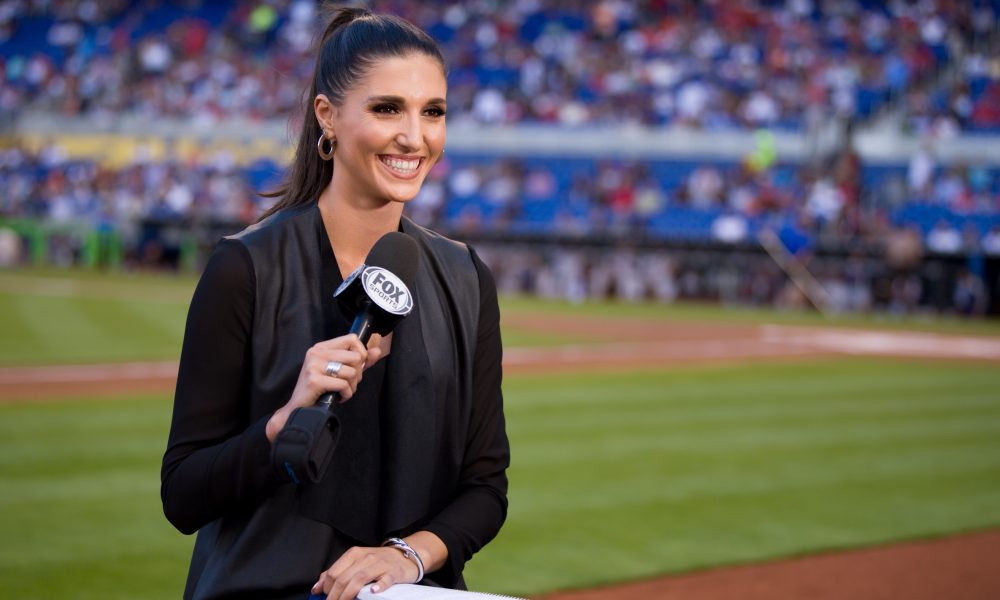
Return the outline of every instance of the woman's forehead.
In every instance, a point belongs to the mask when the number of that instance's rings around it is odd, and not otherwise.
[[[359,79],[352,92],[368,95],[382,96],[386,95],[399,96],[409,100],[425,99],[435,97],[443,98],[447,88],[447,82],[441,65],[436,59],[421,53],[412,53],[404,56],[392,56],[376,59],[363,77]]]

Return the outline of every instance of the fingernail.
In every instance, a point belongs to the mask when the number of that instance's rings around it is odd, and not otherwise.
[[[371,587],[371,591],[374,593],[375,593],[379,592],[380,588],[378,585],[374,585]]]

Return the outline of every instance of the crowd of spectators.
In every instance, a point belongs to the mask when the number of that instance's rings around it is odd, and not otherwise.
[[[531,230],[532,226],[567,237],[602,236],[621,238],[713,239],[724,244],[750,243],[761,228],[780,230],[787,245],[794,249],[824,244],[865,246],[879,241],[892,228],[911,225],[926,233],[930,250],[957,254],[979,246],[991,224],[1000,224],[1000,170],[983,164],[942,167],[925,155],[911,164],[866,171],[854,153],[847,151],[822,164],[757,166],[752,160],[730,163],[713,161],[655,162],[598,160],[580,163],[569,169],[555,161],[514,159],[492,161],[446,160],[433,171],[423,191],[413,202],[412,213],[420,220],[439,226],[466,231]],[[963,228],[960,243],[945,247],[937,244],[935,223],[948,230]]]
[[[773,164],[761,169],[751,162],[644,162],[631,160],[487,159],[447,155],[433,170],[407,211],[418,222],[465,235],[539,233],[565,238],[646,239],[712,241],[731,245],[752,242],[759,229],[776,229],[792,252],[811,249],[818,244],[864,247],[880,241],[892,229],[904,225],[919,229],[929,250],[950,255],[983,248],[991,252],[995,243],[990,227],[1000,226],[1000,171],[983,165],[940,167],[929,157],[872,174],[865,171],[853,153],[845,152],[824,166]],[[34,153],[15,146],[0,151],[0,217],[81,223],[130,231],[130,224],[147,221],[202,222],[238,228],[255,220],[270,204],[258,194],[274,187],[281,168],[265,162],[263,178],[250,167],[237,165],[224,149],[195,158],[151,160],[137,148],[132,164],[114,168],[90,160],[68,159],[57,143]]]
[[[940,0],[870,2],[863,0],[712,1],[616,0],[528,0],[425,3],[414,0],[374,0],[370,6],[411,19],[441,41],[449,67],[449,99],[455,119],[491,124],[546,123],[568,126],[601,124],[684,125],[709,129],[806,126],[821,119],[870,115],[887,101],[896,100],[907,110],[907,125],[918,131],[999,126],[1000,58],[993,44],[998,29],[995,2]],[[124,0],[0,0],[0,110],[9,115],[31,108],[108,121],[127,111],[153,118],[172,115],[204,122],[232,115],[253,119],[288,118],[298,107],[312,65],[307,57],[320,20],[315,0],[128,2]],[[962,74],[957,78],[940,76],[948,66]]]
[[[14,146],[0,151],[0,220],[28,220],[44,224],[51,231],[104,232],[113,233],[136,266],[158,267],[160,252],[166,243],[160,224],[171,223],[189,229],[192,223],[226,223],[231,232],[256,219],[259,214],[258,199],[242,171],[223,153],[211,159],[194,162],[138,160],[133,164],[116,168],[85,160],[69,160],[56,144],[32,154]],[[58,240],[61,247],[55,262],[68,265],[76,262],[83,237],[75,234],[72,240]]]

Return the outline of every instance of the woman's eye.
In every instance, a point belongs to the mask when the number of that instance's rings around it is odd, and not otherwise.
[[[430,107],[425,112],[430,116],[437,117],[441,117],[445,116],[446,112],[443,108],[437,107]]]
[[[381,114],[394,114],[398,112],[397,106],[390,104],[378,104],[373,107],[373,112]]]

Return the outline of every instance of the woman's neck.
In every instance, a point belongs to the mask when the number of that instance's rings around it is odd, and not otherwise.
[[[376,241],[386,233],[398,230],[402,213],[403,205],[395,202],[390,202],[374,208],[364,208],[355,206],[335,194],[329,186],[321,196],[318,202],[325,228],[333,248],[342,276],[345,277],[362,264]]]

